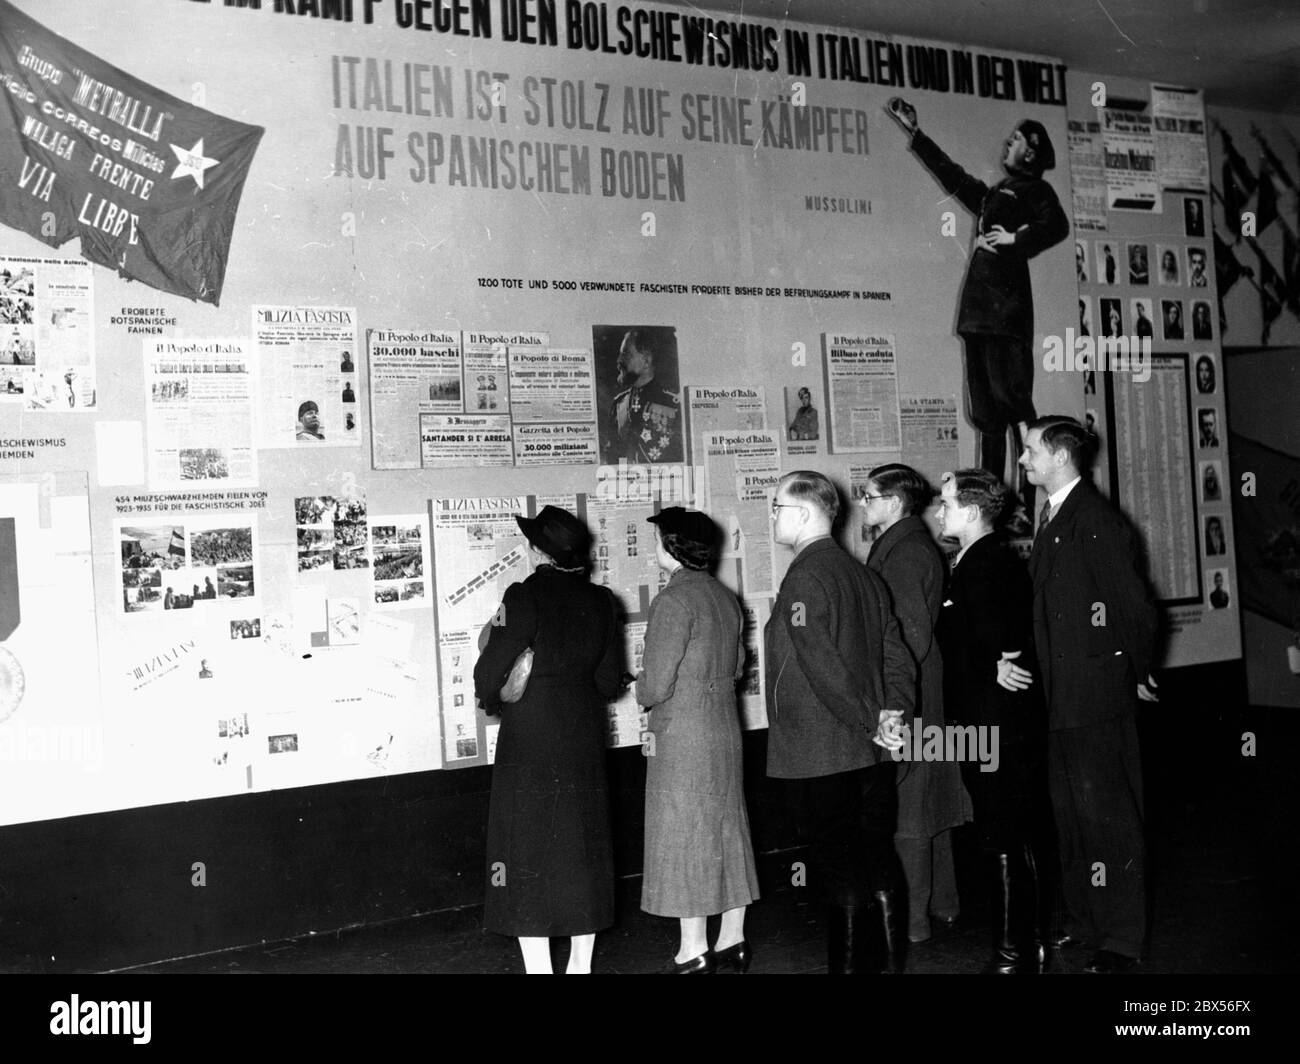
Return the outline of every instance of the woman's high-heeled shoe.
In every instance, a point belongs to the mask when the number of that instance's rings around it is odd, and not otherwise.
[[[704,953],[680,963],[672,960],[661,970],[660,974],[688,975],[693,974],[713,974],[716,967],[715,958],[712,952],[707,949]]]
[[[734,968],[736,972],[743,974],[747,972],[752,962],[752,952],[746,941],[742,940],[734,945],[719,951],[713,951],[712,956],[717,967],[730,966]]]

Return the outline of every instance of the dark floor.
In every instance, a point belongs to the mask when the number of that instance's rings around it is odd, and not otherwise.
[[[1137,970],[1139,974],[1203,973],[1240,974],[1295,970],[1294,955],[1263,916],[1269,905],[1260,879],[1234,873],[1244,835],[1237,838],[1213,847],[1183,843],[1157,848],[1153,893],[1158,904],[1149,955]],[[481,930],[481,908],[476,907],[132,968],[143,973],[519,973],[524,969],[515,941]],[[821,908],[794,888],[769,892],[747,915],[747,937],[755,950],[751,974],[818,974],[827,971]],[[613,929],[598,936],[593,971],[598,974],[655,972],[677,949],[677,923],[639,911],[640,877],[627,877],[619,882],[619,921]],[[983,899],[962,879],[971,902],[958,930],[910,947],[908,973],[977,973],[988,957],[989,937]],[[1054,953],[1049,970],[1056,973],[1080,973],[1090,951],[1078,948]],[[555,970],[563,971],[568,946],[557,939],[554,946]],[[963,869],[973,864],[967,837],[958,850]]]

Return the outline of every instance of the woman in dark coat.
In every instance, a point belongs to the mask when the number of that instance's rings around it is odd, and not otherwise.
[[[932,635],[944,598],[945,558],[921,516],[932,502],[934,490],[925,478],[907,465],[889,464],[872,469],[863,501],[866,523],[880,530],[867,562],[888,584],[903,637],[917,665],[918,683],[914,727],[943,723],[943,659]],[[900,769],[898,776],[899,809],[895,843],[908,884],[909,940],[920,943],[931,937],[930,914],[946,926],[954,925],[960,910],[953,857],[951,829],[970,819],[970,806],[956,763],[915,760]]]
[[[641,671],[636,686],[637,701],[650,709],[642,908],[649,913],[681,919],[680,947],[666,974],[707,974],[723,964],[745,972],[752,956],[744,937],[745,909],[759,894],[743,790],[742,749],[735,688],[744,668],[743,615],[735,596],[708,573],[721,540],[720,530],[706,515],[671,506],[649,519],[658,526],[657,558],[671,579],[651,604]],[[708,949],[706,917],[722,913],[721,927],[715,950]]]
[[[536,519],[515,518],[542,563],[525,581],[509,586],[474,672],[475,690],[487,713],[502,715],[492,781],[487,840],[487,882],[484,921],[486,929],[519,938],[528,974],[550,974],[550,936],[572,936],[568,973],[589,973],[595,932],[614,923],[614,881],[605,752],[606,704],[618,693],[624,665],[616,599],[608,590],[591,584],[586,575],[592,536],[584,523],[565,510],[546,505]],[[532,672],[522,699],[503,705],[498,694],[520,652],[531,646],[534,652]]]
[[[1033,592],[1026,566],[994,527],[1013,499],[1008,488],[992,474],[978,468],[945,474],[941,495],[940,523],[944,534],[960,544],[936,633],[944,653],[946,706],[949,720],[958,725],[996,729],[997,763],[992,772],[971,761],[961,764],[991,879],[993,954],[986,971],[995,974],[1040,973],[1045,959],[1040,918],[1043,908],[1034,844],[1051,815],[1043,770],[1046,741],[1046,712],[1040,683],[1014,676],[1010,665],[1035,662],[1033,639]]]

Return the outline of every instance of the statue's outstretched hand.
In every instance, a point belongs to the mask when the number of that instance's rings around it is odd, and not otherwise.
[[[909,135],[915,133],[919,127],[917,111],[911,104],[899,97],[893,97],[888,102],[886,110]]]

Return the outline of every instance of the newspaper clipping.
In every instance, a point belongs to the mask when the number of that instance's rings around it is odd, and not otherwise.
[[[529,569],[527,546],[515,520],[515,513],[533,513],[534,500],[525,496],[432,499],[432,551],[436,564],[436,612],[439,660],[439,693],[443,724],[444,759],[448,762],[482,758],[472,670],[477,659],[479,634],[497,612],[508,586],[527,577]]]
[[[739,430],[765,430],[767,423],[764,388],[758,387],[719,388],[694,385],[685,388],[688,437],[692,457],[702,455],[703,436],[709,431]]]
[[[842,453],[880,450],[897,451],[901,444],[894,335],[848,335],[825,333],[823,339],[827,391],[831,417],[831,452]]]
[[[1204,193],[1209,191],[1209,158],[1206,131],[1204,96],[1202,90],[1151,85],[1155,153],[1159,183],[1163,189]]]
[[[145,386],[148,433],[149,483],[154,490],[183,487],[245,487],[257,485],[257,458],[254,435],[254,399],[257,389],[247,339],[162,340],[147,343],[144,350]]]
[[[461,346],[459,333],[444,331],[411,332],[388,330],[369,330],[367,334],[372,447],[372,466],[376,469],[420,469],[420,414],[457,414],[463,411]]]
[[[1162,212],[1162,199],[1156,171],[1155,146],[1151,115],[1143,111],[1112,108],[1103,108],[1102,113],[1104,160],[1108,193],[1107,208],[1157,214]]]
[[[261,375],[259,407],[261,446],[268,447],[360,446],[356,364],[356,308],[254,306],[253,327]]]
[[[770,500],[781,475],[780,436],[775,430],[753,431],[706,432],[703,440],[708,511],[726,524],[722,561],[738,560],[742,586],[731,589],[748,597],[773,593],[774,582]],[[729,573],[736,569],[723,564],[718,577],[729,585]]]
[[[22,403],[26,409],[56,412],[79,412],[96,408],[92,272],[90,263],[81,260],[35,259],[0,256],[0,341],[5,345],[0,355],[4,380],[0,382],[0,403]]]

